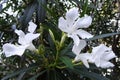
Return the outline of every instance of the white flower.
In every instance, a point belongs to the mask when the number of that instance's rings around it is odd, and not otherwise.
[[[2,48],[3,48],[3,53],[5,53],[6,57],[9,57],[13,55],[18,55],[19,56],[23,55],[24,51],[27,49],[32,50],[36,50],[35,46],[33,45],[32,41],[38,37],[39,37],[40,34],[36,33],[38,34],[34,34],[34,32],[37,26],[32,22],[29,22],[29,26],[28,29],[29,33],[25,34],[22,30],[17,30],[16,28],[15,32],[15,34],[16,32],[19,37],[18,42],[20,45],[16,45],[9,43],[4,44]]]
[[[70,37],[71,37],[76,45],[78,45],[80,41],[79,37],[84,38],[82,39],[86,38],[90,38],[93,37],[91,34],[79,28],[87,28],[91,25],[92,19],[90,16],[85,15],[84,17],[80,18],[79,19],[79,15],[78,8],[75,7],[73,8],[68,11],[67,12],[65,16],[65,18],[61,17],[59,18],[58,27],[58,28],[64,32],[66,32],[69,38]]]
[[[29,26],[28,29],[29,33],[25,34],[22,30],[17,30],[16,28],[15,33],[17,33],[18,37],[19,35],[18,43],[24,46],[27,45],[28,45],[27,49],[32,50],[36,50],[36,49],[32,42],[34,39],[38,38],[40,34],[38,33],[34,34],[33,32],[34,32],[37,26],[32,22],[29,22]]]
[[[112,49],[108,47],[103,44],[102,44],[98,46],[93,48],[91,55],[92,56],[91,59],[89,59],[90,62],[95,63],[95,64],[97,67],[106,68],[112,67],[115,65],[112,63],[108,61],[111,60],[111,59],[116,57],[112,50],[110,50]]]
[[[75,55],[76,53],[76,58],[75,56],[74,62],[82,61],[84,65],[88,68],[89,68],[89,64],[87,63],[94,63],[97,67],[106,68],[112,67],[115,65],[112,63],[108,61],[110,60],[116,57],[116,56],[111,49],[111,48],[108,47],[103,44],[99,45],[100,46],[95,47],[92,49],[92,53],[80,53],[82,49],[86,46],[86,42],[84,40],[80,40],[79,44],[80,43],[78,46],[74,44],[73,49],[72,50]]]
[[[76,56],[74,60],[74,62],[82,61],[84,65],[88,68],[89,68],[89,66],[88,61],[91,56],[89,53],[80,53],[82,49],[86,46],[86,41],[84,40],[80,40],[79,45],[74,44],[73,49],[72,47],[72,51]]]
[[[16,46],[15,45],[10,43],[5,43],[7,44],[4,44],[2,48],[3,48],[3,53],[5,53],[6,57],[9,57],[13,55],[17,55],[21,56],[24,52],[27,46],[28,45],[24,46],[18,46],[20,45]]]

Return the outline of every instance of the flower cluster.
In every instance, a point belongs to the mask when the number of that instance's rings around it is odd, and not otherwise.
[[[66,33],[68,37],[72,38],[74,43],[72,50],[72,51],[76,56],[73,62],[75,62],[82,61],[84,65],[88,68],[89,68],[89,63],[93,63],[98,67],[105,68],[112,67],[115,65],[108,61],[116,57],[114,53],[111,48],[108,47],[103,44],[98,45],[100,46],[94,47],[92,48],[92,52],[90,53],[81,53],[81,51],[87,44],[87,42],[83,39],[87,38],[91,38],[94,36],[81,28],[87,28],[91,25],[92,21],[92,20],[91,16],[85,15],[84,17],[80,18],[79,15],[80,17],[79,13],[78,8],[75,7],[67,11],[66,15],[65,13],[65,19],[64,17],[60,17],[59,19],[58,28],[62,31]],[[22,56],[26,49],[32,50],[32,51],[36,50],[35,46],[33,45],[32,41],[40,36],[40,34],[38,33],[34,33],[37,26],[33,22],[29,22],[28,31],[28,33],[26,34],[21,30],[15,29],[15,32],[18,36],[18,43],[20,43],[16,45],[9,43],[7,43],[3,45],[3,53],[5,53],[6,57],[9,57],[13,55],[17,55]]]
[[[72,38],[74,42],[74,44],[72,50],[72,51],[76,56],[74,60],[75,62],[80,61],[82,61],[84,65],[88,68],[89,68],[89,64],[87,63],[96,63],[94,64],[98,67],[104,68],[113,67],[114,65],[110,62],[108,61],[111,59],[116,57],[112,50],[110,50],[112,49],[108,47],[103,44],[102,44],[98,46],[93,48],[91,53],[81,53],[81,51],[87,44],[85,40],[83,39],[88,38],[90,38],[94,36],[89,33],[79,28],[87,28],[91,25],[92,21],[92,20],[91,16],[85,15],[84,17],[80,18],[79,17],[79,13],[78,8],[75,7],[71,9],[67,11],[66,16],[65,14],[65,18],[61,17],[60,16],[58,25],[59,29],[66,33],[68,37]]]
[[[91,53],[80,53],[81,49],[83,49],[86,44],[85,41],[81,41],[81,45],[80,45],[77,47],[75,48],[73,45],[73,50],[72,50],[76,55],[75,59],[74,60],[75,62],[80,61],[82,61],[84,65],[88,68],[89,68],[89,64],[87,63],[94,63],[97,67],[106,68],[112,67],[115,65],[113,64],[110,62],[108,61],[111,60],[111,59],[116,57],[112,50],[110,50],[112,49],[108,47],[103,44],[98,45],[100,46],[94,47],[93,48]]]
[[[17,30],[16,28],[15,33],[19,36],[18,43],[21,45],[16,44],[18,45],[10,44],[12,43],[7,43],[3,45],[3,53],[5,53],[5,56],[8,57],[9,57],[13,55],[19,55],[19,56],[23,55],[23,54],[26,49],[33,50],[31,51],[36,50],[35,46],[33,45],[32,41],[40,36],[40,34],[38,33],[34,34],[34,32],[37,26],[35,26],[37,25],[32,22],[29,22],[28,31],[30,31],[26,34],[21,30]]]

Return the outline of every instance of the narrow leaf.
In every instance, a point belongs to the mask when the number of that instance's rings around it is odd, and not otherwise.
[[[92,38],[86,39],[86,41],[89,41],[98,39],[107,37],[116,35],[120,34],[120,33],[106,33],[108,34],[103,34],[96,36],[95,36]]]
[[[72,71],[78,74],[85,76],[89,78],[91,78],[91,80],[109,80],[109,79],[99,74],[92,72],[88,72],[90,71],[83,69],[78,69],[80,68],[76,69],[73,69]]]
[[[73,65],[71,59],[67,57],[60,57],[60,60],[68,67],[72,69],[73,69]]]
[[[20,74],[21,73],[26,72],[32,69],[37,67],[38,66],[34,66],[30,67],[22,69],[19,70],[10,74],[9,74],[1,79],[2,80],[8,80],[10,78]]]
[[[46,10],[45,10],[44,6],[46,6],[46,0],[38,0],[37,11],[36,9],[36,14],[37,18],[36,16],[38,25],[39,23],[44,21],[45,19],[46,14]]]
[[[25,10],[23,16],[21,16],[20,20],[22,24],[22,26],[26,26],[31,19],[34,12],[37,6],[37,4],[35,0],[34,2],[28,5]]]
[[[42,71],[39,73],[35,75],[29,79],[27,80],[36,80],[36,78],[46,72],[46,70]]]

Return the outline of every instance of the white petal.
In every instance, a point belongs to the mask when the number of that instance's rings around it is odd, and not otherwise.
[[[101,61],[101,55],[100,57],[98,53],[98,56],[95,56],[93,57],[95,65],[98,67],[100,67]]]
[[[29,43],[29,46],[26,48],[32,51],[36,50],[35,45],[34,47],[33,43]]]
[[[28,33],[23,37],[19,37],[18,42],[19,43],[22,45],[25,45],[30,43],[35,39],[40,36],[40,34],[36,34]]]
[[[58,23],[58,28],[62,31],[64,32],[68,32],[67,29],[68,31],[67,24],[66,20],[62,17],[60,17]]]
[[[5,53],[6,57],[11,57],[9,56],[15,55],[17,48],[16,46],[10,43],[7,43],[3,45],[3,52]]]
[[[87,60],[82,60],[83,64],[88,68],[89,68],[89,65]]]
[[[76,31],[76,35],[77,33],[82,39],[89,38],[93,37],[93,35],[92,35],[86,31],[85,31],[81,29],[80,29]]]
[[[21,46],[21,45],[17,47],[16,55],[21,56],[22,56],[25,50],[28,46],[28,45]]]
[[[29,22],[28,31],[31,33],[33,33],[35,30],[37,26],[37,25],[32,22]]]
[[[3,45],[3,52],[5,53],[6,57],[11,57],[9,56],[17,55],[21,56],[24,52],[27,46],[16,46],[10,43],[7,43]]]
[[[103,54],[106,50],[110,50],[110,48],[109,48],[103,44],[98,45],[100,46],[93,47],[92,51],[92,55],[94,53]]]
[[[75,21],[79,16],[78,8],[74,7],[75,8],[71,8],[71,9],[67,11],[66,15],[66,19],[69,26],[70,28],[74,23]]]
[[[38,33],[36,34],[28,33],[25,35],[26,43],[28,43],[32,42],[32,41],[40,36],[40,34]]]
[[[25,36],[25,33],[21,30],[19,30],[15,29],[15,32],[18,36],[23,37]]]
[[[78,36],[75,34],[69,35],[68,33],[68,37],[71,37],[73,40],[75,45],[79,45],[80,40]]]
[[[75,62],[82,61],[84,65],[88,68],[89,68],[89,66],[88,61],[91,57],[89,53],[82,53],[84,54],[80,54],[76,56],[74,60]]]
[[[19,37],[18,42],[18,43],[22,45],[26,45],[28,43],[26,39],[25,40],[25,36],[23,37]]]
[[[78,18],[79,19],[75,22],[74,27],[79,28],[87,28],[91,25],[92,21],[92,20],[91,16],[84,16],[86,17]]]
[[[101,63],[101,59],[102,61],[104,57],[103,55],[105,52],[105,51],[109,49],[109,48],[104,45],[105,44],[101,44],[98,46],[93,48],[92,51],[91,55],[92,55],[96,66],[99,67]]]
[[[114,67],[114,64],[110,62],[105,61],[101,61],[101,63],[99,67],[103,68],[107,68]]]
[[[102,58],[105,60],[107,60],[107,61],[112,59],[116,57],[115,53],[112,52],[114,51],[108,51],[104,53]]]
[[[86,45],[86,41],[84,40],[80,40],[79,43],[79,45],[74,44],[73,49],[72,47],[72,52],[77,55],[79,55],[79,54],[81,51]]]

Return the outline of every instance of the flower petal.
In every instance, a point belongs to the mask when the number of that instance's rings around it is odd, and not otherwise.
[[[31,42],[35,39],[39,37],[41,35],[38,33],[34,34],[30,33],[27,33],[25,36],[25,38],[27,42],[25,43],[30,43]]]
[[[72,52],[77,55],[79,55],[79,54],[81,51],[86,45],[86,41],[84,40],[80,40],[79,43],[79,45],[74,44],[73,49],[72,47]]]
[[[79,28],[87,28],[91,25],[92,21],[92,20],[91,16],[87,16],[87,15],[81,18],[77,18],[79,19],[75,22],[74,27]]]
[[[15,29],[15,32],[18,36],[23,37],[25,36],[25,33],[21,30],[19,30]]]
[[[103,59],[108,61],[116,57],[115,53],[112,51],[108,51],[104,53],[102,59],[103,57]]]
[[[69,35],[68,33],[68,37],[71,37],[73,40],[75,45],[79,45],[80,40],[78,36],[75,34]]]
[[[33,43],[29,43],[29,46],[26,48],[32,51],[36,50],[35,45],[34,47]]]
[[[76,35],[77,33],[82,39],[89,38],[93,37],[93,35],[92,35],[86,31],[85,31],[81,29],[80,29],[76,31]]]
[[[11,57],[9,56],[17,55],[21,56],[24,52],[27,46],[16,46],[10,43],[7,43],[3,45],[3,52],[5,53],[6,57]]]
[[[100,56],[104,54],[105,51],[110,50],[111,50],[111,49],[103,44],[98,45],[100,46],[94,47],[93,46],[92,53],[94,55],[100,55]]]
[[[88,60],[92,57],[91,56],[89,53],[84,53],[77,55],[74,60],[75,62],[82,61],[84,65],[88,68],[89,68]]]
[[[64,32],[68,32],[67,29],[68,31],[67,24],[66,20],[62,17],[60,17],[58,23],[58,28],[62,31]]]
[[[40,34],[36,34],[28,33],[23,37],[19,37],[18,42],[19,43],[22,45],[25,45],[30,43],[35,39],[40,36]]]
[[[33,33],[35,30],[37,26],[37,25],[32,22],[29,22],[28,31],[31,33]]]
[[[70,28],[74,23],[75,21],[79,16],[78,8],[74,7],[75,8],[71,8],[71,9],[67,11],[66,15],[66,19],[69,26]]]
[[[114,64],[110,62],[105,61],[101,61],[101,63],[99,67],[104,68],[114,67]]]
[[[14,45],[10,43],[7,43],[3,45],[3,52],[5,53],[6,57],[11,57],[9,56],[15,55],[17,47]]]
[[[21,45],[17,47],[16,55],[21,56],[22,56],[24,52],[28,46],[28,45],[21,46]]]

